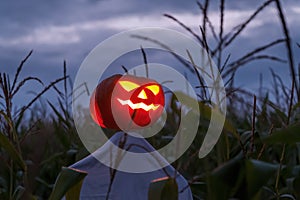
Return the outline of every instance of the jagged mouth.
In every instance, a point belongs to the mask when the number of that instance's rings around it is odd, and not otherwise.
[[[118,98],[118,100],[121,104],[122,105],[128,105],[130,108],[135,109],[142,109],[146,111],[153,110],[154,110],[158,109],[160,105],[154,105],[153,103],[149,105],[146,105],[146,104],[142,102],[138,103],[132,103],[132,101],[130,100],[122,100]]]

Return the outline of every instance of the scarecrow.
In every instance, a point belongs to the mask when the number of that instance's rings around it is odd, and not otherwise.
[[[150,143],[142,137],[132,134],[136,130],[151,126],[155,122],[161,117],[165,103],[164,94],[162,86],[155,81],[148,78],[138,77],[130,75],[113,75],[100,83],[96,88],[90,100],[90,110],[92,117],[97,124],[103,128],[118,130],[108,141],[94,153],[69,167],[85,171],[89,173],[84,180],[79,199],[143,200],[152,199],[161,199],[161,196],[168,195],[167,199],[192,200],[192,194],[187,181],[169,164],[165,167],[149,172],[142,173],[126,172],[107,166],[95,158],[110,154],[111,143],[129,152],[141,153],[156,152]],[[129,164],[140,167],[144,166],[156,168],[158,162],[168,162],[158,153],[153,153],[153,159],[146,159],[142,162]],[[117,165],[122,164],[122,155],[113,158],[118,160]],[[155,188],[157,183],[163,183],[160,189]]]

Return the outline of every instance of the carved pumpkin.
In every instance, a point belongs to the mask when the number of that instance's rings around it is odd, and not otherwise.
[[[90,103],[90,109],[92,117],[97,124],[104,128],[130,130],[147,126],[156,121],[162,113],[164,105],[164,94],[161,85],[156,82],[156,81],[146,78],[129,75],[114,75],[102,81],[97,87],[93,93]]]

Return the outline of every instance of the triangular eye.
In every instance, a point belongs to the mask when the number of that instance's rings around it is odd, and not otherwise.
[[[129,92],[130,91],[139,87],[140,86],[132,82],[128,81],[119,81],[120,85],[127,91]]]
[[[153,92],[156,96],[158,94],[160,89],[159,86],[155,85],[149,85],[151,86],[146,86],[146,88],[152,91],[152,94]]]
[[[147,99],[147,96],[144,90],[143,90],[139,93],[138,97],[141,99]]]

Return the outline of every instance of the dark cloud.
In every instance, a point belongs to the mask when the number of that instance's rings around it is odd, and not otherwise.
[[[182,0],[154,0],[150,1],[142,0],[70,0],[63,1],[59,0],[46,1],[34,0],[21,1],[11,0],[11,1],[0,1],[0,25],[1,29],[0,36],[0,72],[6,72],[13,76],[16,68],[21,60],[32,49],[34,49],[34,53],[30,59],[22,75],[23,77],[33,74],[48,82],[53,80],[61,75],[63,60],[67,60],[68,68],[73,80],[81,63],[87,54],[99,43],[114,34],[125,29],[127,25],[134,26],[128,19],[142,19],[143,17],[160,16],[164,13],[172,14],[180,18],[181,14],[196,14],[200,13],[195,0],[184,1]],[[258,15],[256,23],[252,23],[252,27],[247,28],[240,39],[233,43],[232,47],[227,51],[232,55],[232,59],[237,58],[241,56],[259,45],[268,43],[273,39],[283,37],[282,33],[281,26],[277,24],[277,14],[271,13],[271,5],[267,15]],[[259,73],[269,74],[268,67],[262,68],[258,65],[267,65],[270,63],[256,62],[253,64],[242,68],[239,72],[240,80],[240,84],[255,87]],[[240,16],[249,16],[254,10],[264,2],[260,0],[249,1],[245,0],[240,1],[227,1],[225,7],[230,11],[251,11],[245,15]],[[294,42],[300,42],[300,38],[299,34],[300,26],[295,19],[295,11],[287,10],[287,15],[294,14],[287,17],[293,39],[295,52],[299,54],[299,50]],[[284,57],[287,56],[283,45],[281,48],[275,48],[269,53]],[[219,1],[210,1],[210,11],[217,11],[219,8]],[[296,5],[296,1],[288,0],[282,4],[290,9]],[[288,66],[279,68],[277,66],[278,73],[286,75],[288,72]],[[197,28],[199,22],[195,20],[187,23],[193,24]],[[148,20],[148,18],[138,24],[137,26],[141,25]],[[225,17],[231,17],[231,13],[225,13]],[[119,29],[115,28],[118,24],[123,26]],[[228,19],[229,23],[234,22],[232,18]],[[175,24],[170,21],[166,20],[168,24]],[[235,18],[239,18],[239,13],[237,13]],[[275,65],[270,64],[270,68],[278,65]],[[186,20],[193,20],[187,17]]]

